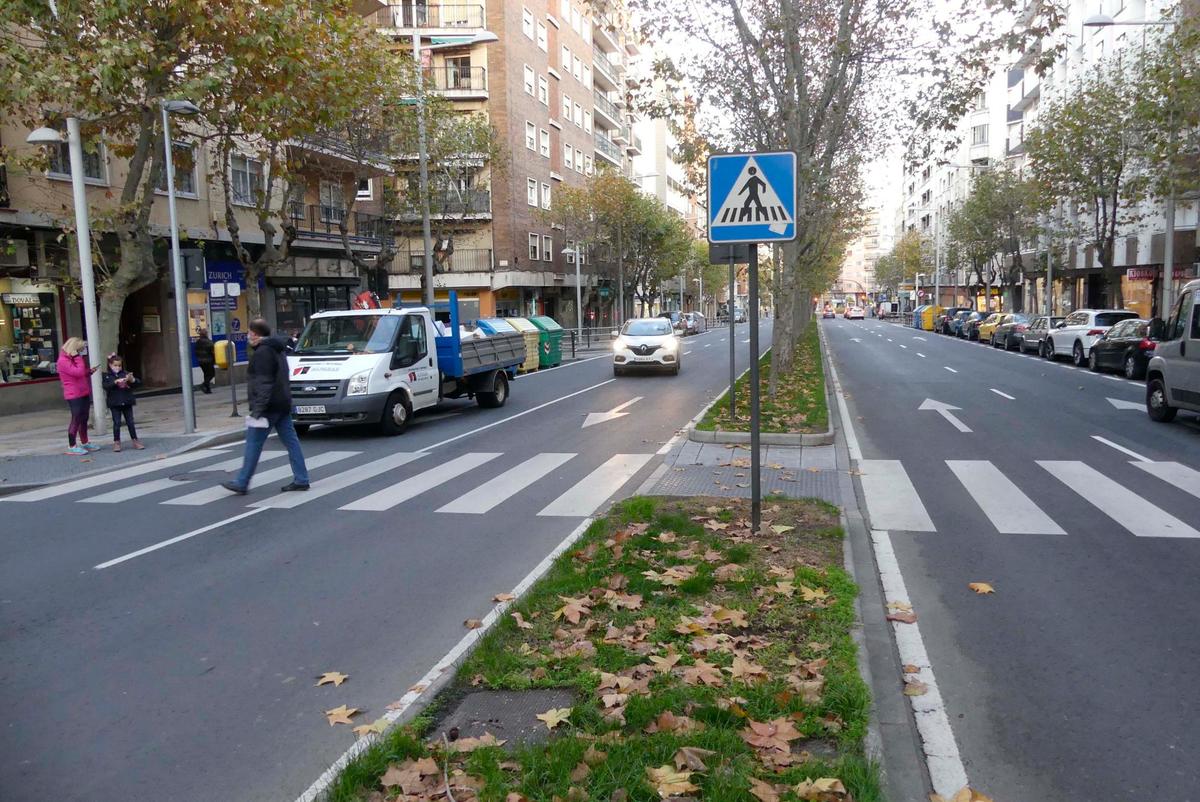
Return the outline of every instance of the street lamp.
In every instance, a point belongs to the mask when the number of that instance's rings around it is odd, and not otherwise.
[[[106,422],[100,411],[103,401],[102,375],[98,369],[103,363],[100,345],[95,283],[92,256],[89,217],[85,190],[83,154],[79,120],[75,117],[66,117],[66,126],[78,252],[80,264],[81,291],[83,296],[84,315],[89,361],[94,370],[90,376],[94,411],[94,429],[97,434],[104,434]],[[34,145],[60,145],[63,140],[63,133],[50,127],[41,127],[30,133],[25,142]]]
[[[195,415],[186,291],[180,249],[175,193],[175,178],[172,140],[170,130],[169,114],[177,114],[190,116],[200,114],[200,109],[188,100],[162,100],[160,104],[163,128],[165,161],[171,245],[172,274],[175,300],[181,387],[183,397],[184,433],[189,435],[195,431]]]
[[[1164,245],[1160,316],[1164,318],[1168,317],[1173,294],[1175,211],[1175,194],[1172,176],[1168,174],[1169,188],[1164,205]],[[1089,28],[1103,28],[1117,26],[1150,27],[1168,27],[1175,24],[1174,20],[1138,20],[1116,21],[1112,16],[1100,13],[1088,17],[1082,25]],[[1170,135],[1174,143],[1174,116],[1171,108],[1170,113]],[[1169,172],[1172,165],[1168,164]]]
[[[582,294],[581,284],[580,253],[577,241],[576,244],[570,248],[564,248],[561,253],[565,256],[569,254],[574,254],[576,286],[576,307],[578,327],[582,335],[583,325]]]

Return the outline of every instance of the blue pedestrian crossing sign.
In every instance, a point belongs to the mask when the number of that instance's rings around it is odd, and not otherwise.
[[[796,236],[796,158],[792,151],[712,155],[708,160],[708,238],[711,243],[757,243],[795,240]]]

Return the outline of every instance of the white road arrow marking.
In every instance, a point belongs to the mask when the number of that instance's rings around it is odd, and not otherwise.
[[[594,425],[612,420],[628,415],[630,413],[620,411],[643,399],[641,397],[635,397],[630,400],[619,405],[608,412],[598,413],[589,413],[581,427],[586,428]]]
[[[968,433],[973,431],[956,417],[952,413],[952,411],[961,411],[960,408],[941,402],[926,398],[918,408],[919,411],[931,410],[937,412],[941,415],[957,429],[961,432]]]
[[[1140,402],[1134,402],[1108,397],[1107,399],[1116,409],[1127,409],[1140,410],[1144,409],[1144,404]]]
[[[914,336],[913,339],[917,340],[926,341],[926,338],[925,338],[921,336]]]

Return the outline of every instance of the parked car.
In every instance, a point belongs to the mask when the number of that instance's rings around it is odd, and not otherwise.
[[[1018,342],[1016,338],[1018,334],[1023,334],[1031,321],[1029,316],[1021,313],[1013,313],[1003,317],[993,334],[992,339],[993,347],[1003,347],[1006,351],[1011,350],[1013,345]]]
[[[1145,375],[1145,370],[1156,348],[1157,342],[1149,336],[1149,321],[1142,319],[1130,319],[1119,322],[1098,339],[1093,345],[1089,353],[1088,364],[1091,370],[1097,372],[1106,369],[1121,370],[1127,379],[1138,379]]]
[[[959,336],[970,341],[978,340],[978,328],[989,316],[987,313],[972,311],[965,317],[960,325]]]
[[[683,318],[684,323],[683,330],[684,334],[698,334],[707,331],[707,323],[703,314],[694,311],[684,313]]]
[[[1042,346],[1049,329],[1065,319],[1060,316],[1049,317],[1045,316],[1040,316],[1032,319],[1024,331],[1016,332],[1013,336],[1014,340],[1022,353],[1032,350],[1039,355],[1042,355]]]
[[[1146,402],[1148,415],[1156,422],[1168,422],[1174,419],[1179,408],[1200,413],[1200,280],[1194,280],[1185,284],[1168,320],[1155,319],[1149,328],[1150,338],[1158,342],[1147,368]]]
[[[961,310],[948,320],[949,332],[952,336],[962,337],[962,326],[969,316],[973,314],[973,310]]]
[[[681,365],[681,342],[669,320],[665,315],[657,318],[642,318],[628,320],[619,332],[613,331],[613,370],[615,376],[620,376],[632,369],[645,369],[666,370],[678,375]]]
[[[659,317],[669,320],[673,329],[681,332],[683,329],[683,316],[681,312],[678,311],[662,312]]]
[[[849,320],[856,319],[861,320],[865,318],[865,310],[859,306],[850,306],[845,313],[845,319]]]
[[[990,343],[992,334],[1001,321],[1004,316],[1002,313],[989,313],[982,322],[978,324],[975,331],[976,335],[975,339],[981,343]]]
[[[1047,346],[1042,351],[1052,359],[1062,356],[1070,355],[1074,364],[1080,368],[1087,364],[1088,354],[1093,343],[1111,327],[1124,320],[1138,318],[1137,313],[1129,310],[1091,310],[1085,309],[1075,311],[1068,315],[1064,321],[1050,331],[1047,337]]]
[[[935,331],[940,333],[950,335],[953,331],[952,322],[959,313],[971,311],[969,307],[948,307],[935,321]]]
[[[740,324],[747,322],[747,313],[745,308],[737,308],[735,315],[735,323]]]

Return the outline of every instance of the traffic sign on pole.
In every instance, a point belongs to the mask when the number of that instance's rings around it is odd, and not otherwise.
[[[755,243],[789,241],[796,239],[796,156],[790,152],[714,154],[708,158],[708,203],[709,215],[708,236],[710,243]]]

